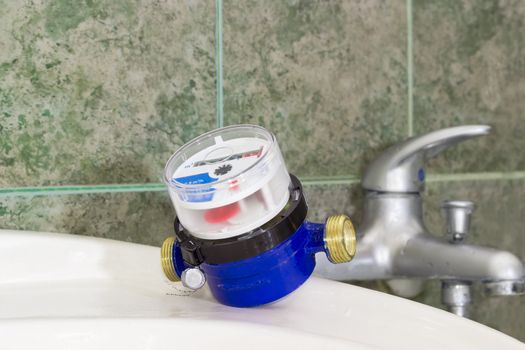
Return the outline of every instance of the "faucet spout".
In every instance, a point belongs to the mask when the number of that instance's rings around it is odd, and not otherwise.
[[[429,234],[421,234],[408,240],[402,252],[395,257],[393,266],[397,275],[406,275],[406,277],[414,277],[444,279],[456,279],[470,281],[480,281],[485,282],[515,280],[523,280],[525,276],[525,270],[520,260],[511,253],[487,247],[463,244],[459,245],[453,245],[441,239],[434,237]]]
[[[370,280],[400,278],[447,279],[457,280],[489,282],[504,281],[519,281],[525,279],[525,269],[521,261],[512,253],[492,248],[467,244],[453,245],[444,240],[427,233],[422,233],[410,237],[405,242],[403,247],[392,251],[392,243],[378,241],[374,235],[365,235],[358,243],[358,249],[356,255],[351,263],[334,265],[321,255],[317,256],[317,264],[316,273],[330,279],[341,280]]]

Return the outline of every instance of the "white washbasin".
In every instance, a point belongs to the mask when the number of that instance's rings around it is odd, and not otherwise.
[[[415,302],[353,286],[312,277],[298,290],[286,298],[270,305],[249,309],[230,308],[216,303],[206,288],[192,295],[182,296],[179,287],[166,281],[162,273],[159,260],[159,248],[109,240],[62,234],[0,230],[0,349],[180,349],[184,347],[243,349],[283,348],[372,349],[525,349],[524,344],[491,328]]]

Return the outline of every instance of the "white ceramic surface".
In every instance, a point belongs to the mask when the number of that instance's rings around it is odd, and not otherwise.
[[[495,330],[437,309],[396,297],[345,284],[312,277],[298,290],[282,300],[267,306],[249,309],[230,308],[216,303],[206,289],[185,297],[180,286],[169,283],[163,276],[159,261],[159,248],[109,240],[62,234],[0,230],[0,349],[171,349],[196,348],[261,349],[265,348],[390,349],[525,349],[524,344]]]

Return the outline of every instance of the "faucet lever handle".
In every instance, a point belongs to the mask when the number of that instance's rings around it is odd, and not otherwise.
[[[491,127],[487,125],[467,125],[438,130],[417,137],[413,137],[403,142],[390,147],[382,154],[373,161],[367,168],[363,177],[362,185],[364,189],[383,192],[420,192],[424,183],[425,175],[424,165],[426,160],[435,156],[450,147],[464,141],[477,136],[487,135],[490,131]]]

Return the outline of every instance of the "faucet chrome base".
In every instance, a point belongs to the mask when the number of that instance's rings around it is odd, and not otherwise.
[[[326,259],[318,259],[317,274],[328,278],[340,280],[386,280],[402,278],[412,278],[492,282],[497,281],[520,281],[524,279],[525,271],[520,260],[511,253],[491,248],[466,244],[452,244],[445,240],[427,232],[422,220],[422,204],[420,194],[401,194],[368,192],[365,197],[363,222],[358,230],[358,240],[356,256],[350,264],[331,265]]]
[[[416,293],[421,288],[416,280],[438,279],[443,281],[443,300],[450,310],[461,315],[468,315],[467,305],[471,302],[470,285],[476,282],[482,282],[490,295],[515,295],[525,292],[525,270],[520,260],[511,253],[487,247],[463,244],[467,237],[471,214],[474,209],[473,203],[466,201],[447,201],[442,208],[447,215],[447,239],[430,234],[424,225],[420,193],[424,190],[425,172],[425,161],[451,146],[470,138],[488,134],[490,127],[485,125],[471,125],[444,129],[409,139],[388,149],[368,166],[361,183],[365,191],[363,219],[357,233],[357,250],[354,260],[348,264],[333,265],[323,256],[318,256],[315,274],[329,278],[344,281],[369,280],[387,280],[393,291],[406,296]]]

